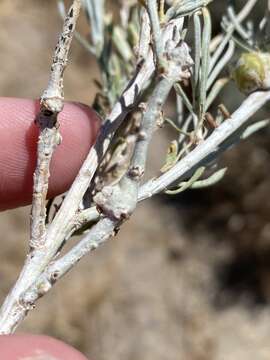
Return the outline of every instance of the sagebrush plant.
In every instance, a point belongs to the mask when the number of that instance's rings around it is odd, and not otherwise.
[[[34,180],[29,251],[19,278],[3,304],[0,314],[0,334],[8,334],[13,332],[40,298],[83,257],[117,234],[120,227],[133,213],[138,203],[160,193],[175,194],[190,188],[206,187],[216,183],[225,175],[226,169],[218,169],[217,159],[228,147],[269,124],[268,118],[250,123],[250,118],[270,100],[270,57],[267,52],[270,3],[265,2],[265,15],[255,32],[249,16],[258,0],[249,0],[238,14],[235,10],[232,1],[223,17],[220,34],[212,37],[211,0],[118,0],[119,16],[110,14],[105,0],[74,0],[66,13],[64,1],[58,0],[58,10],[65,20],[53,58],[49,83],[40,100],[40,112],[36,121],[40,131]],[[100,116],[102,124],[96,143],[90,151],[68,192],[62,196],[58,207],[53,206],[54,200],[46,201],[49,179],[49,167],[55,148],[61,144],[61,125],[58,121],[58,115],[62,110],[64,101],[63,90],[63,74],[67,63],[69,50],[73,36],[95,57],[100,69],[100,80],[97,84],[99,88],[93,106]],[[167,126],[173,130],[174,138],[168,145],[168,152],[160,171],[154,178],[144,182],[143,177],[147,164],[149,145],[156,131],[163,131]],[[225,86],[232,80],[247,96],[234,112],[227,110],[225,98],[220,105],[217,100]],[[89,24],[89,36],[85,38],[74,29],[81,9]],[[231,74],[226,69],[239,48],[245,47]],[[163,109],[169,97],[174,102],[175,116],[168,117]],[[82,238],[63,254],[66,242],[72,242],[72,235],[83,234]]]

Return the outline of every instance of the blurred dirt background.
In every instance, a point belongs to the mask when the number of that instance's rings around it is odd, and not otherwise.
[[[37,309],[30,314],[20,329],[21,332],[42,333],[57,337],[78,348],[90,358],[97,360],[262,360],[270,359],[270,206],[269,199],[270,183],[269,170],[270,156],[269,131],[266,130],[228,152],[220,162],[229,165],[228,175],[220,184],[209,190],[188,192],[183,195],[172,198],[162,196],[140,205],[136,213],[115,239],[84,260],[43,299],[38,304]],[[61,23],[53,0],[1,0],[0,5],[0,96],[9,96],[38,98],[47,82],[50,59]],[[27,246],[28,230],[28,207],[2,213],[0,217],[1,242],[0,263],[0,294],[2,300],[16,278],[22,265]],[[65,89],[67,99],[76,100],[90,104],[94,95],[93,79],[97,74],[94,63],[80,46],[74,42],[71,63],[66,74]],[[240,96],[232,89],[222,97],[230,109],[234,107],[233,98]],[[159,135],[155,143],[163,157],[166,141]],[[214,10],[217,22],[225,1],[217,1]],[[157,158],[155,149],[150,160],[151,166],[156,166]]]

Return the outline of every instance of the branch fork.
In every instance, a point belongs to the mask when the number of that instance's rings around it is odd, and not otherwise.
[[[190,178],[194,180],[196,172],[241,138],[243,128],[248,126],[248,119],[270,99],[270,91],[252,93],[225,122],[223,117],[217,119],[215,128],[209,134],[202,121],[206,112],[221,89],[228,81],[216,79],[234,51],[234,46],[230,43],[223,60],[220,58],[235,29],[235,24],[228,24],[228,32],[211,43],[211,15],[205,7],[211,0],[182,1],[173,2],[165,14],[163,6],[159,15],[156,0],[147,0],[140,12],[140,29],[136,68],[129,82],[116,102],[104,122],[95,145],[90,151],[75,180],[51,223],[46,227],[46,200],[48,188],[50,164],[54,151],[61,141],[61,136],[59,130],[58,115],[62,110],[64,102],[63,85],[63,76],[81,5],[81,0],[74,0],[64,22],[63,30],[55,50],[48,86],[41,97],[40,110],[36,122],[40,129],[37,156],[37,164],[34,176],[33,199],[31,214],[31,232],[28,255],[21,273],[14,287],[6,299],[0,311],[0,334],[12,333],[35,305],[38,298],[45,295],[59,279],[63,277],[80,259],[96,249],[117,233],[122,223],[130,218],[139,202],[167,189],[177,182],[184,180],[181,189],[191,186],[193,181],[185,181]],[[177,102],[177,123],[169,121],[180,134],[177,143],[176,157],[161,175],[142,184],[143,176],[146,168],[149,145],[156,130],[160,128],[163,107],[172,89],[176,92]],[[124,168],[124,172],[114,181],[99,189],[95,181],[102,173],[102,161],[111,149],[114,137],[129,119],[129,113],[141,111],[142,119],[126,137],[127,148],[131,149],[130,156],[117,157],[111,168],[118,160]],[[85,10],[91,20],[96,31],[92,35],[93,44],[88,46],[96,56],[100,65],[103,56],[105,27],[103,20],[104,1],[89,0],[84,4]],[[185,30],[184,16],[193,16],[195,33],[195,54],[193,59],[190,54],[190,49],[181,37]],[[60,251],[64,243],[83,225],[92,224],[79,242],[64,254]],[[233,21],[242,21],[252,9],[257,0],[249,0],[237,17],[233,17]],[[192,101],[181,87],[181,82],[190,78],[192,73]],[[90,200],[85,209],[82,205],[85,195],[90,186],[94,187],[94,196],[90,195]],[[200,135],[200,143],[192,143],[192,134]],[[86,40],[76,33],[78,39],[84,44]],[[203,32],[201,26],[199,16],[203,16]],[[204,184],[211,183],[208,179],[200,182]],[[184,107],[188,115],[185,120]],[[181,150],[177,152],[181,144]],[[162,25],[160,20],[162,14]]]

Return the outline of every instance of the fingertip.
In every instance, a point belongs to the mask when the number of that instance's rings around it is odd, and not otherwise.
[[[39,130],[33,122],[39,110],[39,105],[37,101],[22,99],[4,98],[0,98],[0,106],[1,110],[0,121],[0,165],[2,170],[0,174],[0,205],[1,209],[5,209],[25,205],[31,202],[31,198],[33,179],[33,174],[36,162],[36,149]],[[60,131],[63,140],[61,144],[54,153],[50,168],[49,196],[54,196],[66,191],[74,179],[82,163],[95,139],[99,126],[99,121],[97,116],[91,108],[85,105],[76,103],[65,103],[63,111],[59,115]]]
[[[88,360],[85,356],[77,350],[61,341],[51,337],[40,335],[19,335],[4,335],[0,336],[0,347],[1,355],[2,359],[15,360],[29,359],[34,360],[44,359],[63,360]]]

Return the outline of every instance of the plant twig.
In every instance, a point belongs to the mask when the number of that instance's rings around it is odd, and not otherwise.
[[[57,117],[63,106],[63,73],[80,5],[80,0],[74,0],[66,19],[53,62],[49,86],[42,96],[40,114],[37,119],[40,130],[37,168],[35,173],[31,228],[30,251],[18,280],[2,306],[0,313],[0,333],[7,334],[14,331],[27,314],[35,305],[36,300],[42,296],[84,256],[98,247],[116,233],[124,221],[130,217],[139,202],[178,184],[176,192],[183,191],[190,187],[207,186],[222,178],[225,172],[221,170],[202,180],[198,180],[208,163],[214,160],[231,145],[267,125],[268,121],[258,122],[248,127],[248,119],[270,99],[270,91],[252,93],[232,115],[217,114],[217,118],[206,112],[228,80],[218,78],[235,49],[232,37],[235,30],[244,37],[252,32],[250,27],[245,32],[245,25],[239,25],[258,0],[249,0],[238,15],[231,10],[228,18],[223,22],[225,33],[211,40],[211,18],[206,6],[212,0],[175,0],[167,3],[167,12],[164,16],[164,0],[160,1],[159,14],[156,0],[139,1],[142,6],[138,14],[135,1],[126,3],[122,13],[122,24],[114,26],[113,21],[104,21],[105,0],[85,0],[83,4],[87,17],[92,28],[89,51],[95,54],[103,76],[102,94],[109,105],[97,101],[101,113],[106,114],[95,145],[90,151],[70,189],[56,214],[46,228],[46,216],[45,203],[48,186],[50,161],[54,150],[60,140]],[[179,132],[173,142],[175,146],[173,161],[167,163],[162,175],[141,185],[142,178],[145,171],[150,142],[156,129],[162,125],[164,104],[171,90],[176,93],[177,124],[170,120],[173,129]],[[195,66],[192,72],[193,61],[189,54],[189,49],[184,40],[187,29],[186,21],[194,13],[194,25]],[[63,255],[61,251],[64,244],[77,231],[83,233],[83,237]],[[125,154],[121,152],[130,139],[133,144]],[[140,123],[131,118],[136,114],[141,114]],[[64,13],[63,0],[58,0],[61,12]],[[122,173],[112,173],[121,166]],[[132,46],[136,47],[136,57],[132,51]],[[206,117],[208,126],[203,126]],[[189,97],[189,84],[192,88]],[[201,24],[200,15],[204,18]],[[191,73],[194,77],[189,81]]]
[[[62,33],[59,38],[55,51],[51,68],[51,73],[47,89],[42,93],[40,104],[40,112],[36,120],[40,130],[37,155],[38,159],[36,169],[34,174],[33,197],[33,202],[31,212],[31,222],[30,253],[26,260],[25,266],[17,282],[1,308],[0,317],[0,333],[10,333],[20,320],[19,316],[20,310],[25,307],[20,301],[21,286],[28,287],[39,265],[36,261],[39,257],[38,254],[46,251],[46,228],[45,224],[46,218],[46,199],[48,187],[50,162],[55,148],[60,142],[60,135],[58,131],[59,125],[56,118],[63,107],[63,75],[67,62],[67,58],[71,43],[76,23],[79,15],[81,4],[81,0],[74,0],[72,5],[69,10],[64,23]]]
[[[116,130],[121,124],[127,115],[139,101],[140,94],[152,76],[155,69],[152,50],[150,48],[148,55],[143,64],[139,64],[137,71],[113,109],[110,115],[101,128],[99,136],[95,145],[90,151],[75,180],[64,200],[61,207],[52,222],[48,228],[45,241],[47,247],[38,248],[27,260],[17,282],[1,308],[0,317],[0,332],[4,333],[8,333],[12,332],[25,316],[30,308],[32,307],[31,303],[24,302],[23,298],[29,288],[35,284],[39,277],[56,255],[63,242],[70,233],[70,225],[75,223],[80,203],[86,190],[90,183],[100,162],[109,146],[113,135]],[[175,34],[175,32],[179,34],[183,21],[177,19],[165,26],[162,35],[162,44],[171,44],[170,41]],[[181,61],[185,60],[185,56],[181,58]]]
[[[163,60],[162,53],[162,47],[161,36],[160,21],[158,13],[157,0],[149,0],[147,1],[147,5],[146,7],[149,14],[149,16],[151,23],[153,41],[155,52],[156,58],[159,66],[161,66],[162,58]]]
[[[51,73],[47,89],[42,93],[40,104],[40,112],[35,121],[40,129],[40,133],[38,142],[37,157],[37,163],[34,175],[33,196],[32,206],[30,219],[31,223],[30,248],[33,249],[44,246],[45,242],[46,230],[45,222],[46,218],[46,201],[50,171],[49,170],[51,160],[54,150],[61,141],[61,137],[58,130],[59,126],[57,119],[59,112],[61,112],[64,104],[63,83],[63,75],[67,62],[67,57],[70,47],[77,19],[79,15],[80,7],[80,1],[76,0],[68,13],[65,20],[62,33],[57,44],[51,68]]]
[[[194,167],[202,166],[202,162],[206,163],[214,158],[219,154],[222,148],[222,152],[235,141],[230,141],[232,137],[241,127],[245,125],[252,115],[253,115],[264,105],[270,100],[270,91],[264,92],[262,91],[251,94],[229,118],[213,131],[213,133],[173,167],[164,174],[157,178],[153,179],[142,185],[139,191],[139,200],[143,200],[149,198],[158,193],[162,192],[172,185],[176,181],[180,180],[189,174]],[[223,143],[226,141],[227,145]]]
[[[147,156],[149,147],[159,114],[175,82],[185,78],[189,77],[188,67],[192,64],[191,60],[187,55],[188,50],[186,44],[182,43],[180,48],[170,49],[171,53],[167,53],[167,59],[169,62],[166,75],[161,78],[156,86],[145,110],[140,128],[137,135],[137,140],[134,152],[128,172],[120,182],[119,184],[106,186],[102,191],[95,196],[94,201],[103,215],[97,224],[93,226],[89,232],[82,240],[63,256],[49,265],[41,275],[36,283],[22,295],[23,302],[29,306],[33,306],[36,300],[50,290],[57,280],[63,276],[84,256],[98,247],[115,234],[123,222],[129,218],[135,209],[137,201],[139,185],[145,170]],[[175,58],[174,53],[175,50],[183,52],[183,56]],[[179,42],[175,40],[175,46]],[[93,209],[90,216],[95,212]],[[182,72],[182,67],[186,69]]]

